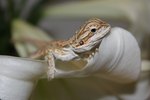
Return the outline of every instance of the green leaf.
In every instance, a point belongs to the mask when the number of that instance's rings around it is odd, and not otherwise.
[[[14,43],[16,49],[20,56],[25,57],[26,57],[30,54],[32,53],[37,49],[34,44],[27,42],[29,41],[25,41],[23,42],[19,40],[23,40],[25,38],[30,38],[30,39],[46,41],[52,40],[53,39],[49,36],[43,31],[34,26],[33,26],[22,20],[14,20],[12,24],[12,39]]]

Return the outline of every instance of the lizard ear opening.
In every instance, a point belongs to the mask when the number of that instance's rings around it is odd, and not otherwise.
[[[81,45],[85,44],[83,43],[85,42],[81,40],[79,43]]]

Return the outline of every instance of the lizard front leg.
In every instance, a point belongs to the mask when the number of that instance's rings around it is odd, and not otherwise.
[[[52,52],[50,52],[45,56],[45,60],[46,60],[48,64],[48,68],[47,73],[48,80],[50,80],[54,78],[55,70],[56,72],[55,65],[55,59]]]

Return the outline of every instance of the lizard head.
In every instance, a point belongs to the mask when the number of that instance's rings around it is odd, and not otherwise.
[[[96,19],[91,19],[86,22],[83,26],[82,25],[80,29],[77,33],[76,31],[76,35],[72,38],[71,46],[72,50],[79,53],[88,51],[90,50],[101,42],[101,41],[106,34],[108,34],[111,28],[109,24],[99,19],[95,18]]]

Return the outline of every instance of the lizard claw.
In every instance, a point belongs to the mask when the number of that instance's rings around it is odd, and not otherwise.
[[[99,48],[95,48],[97,49],[94,51],[98,52],[99,50]]]

